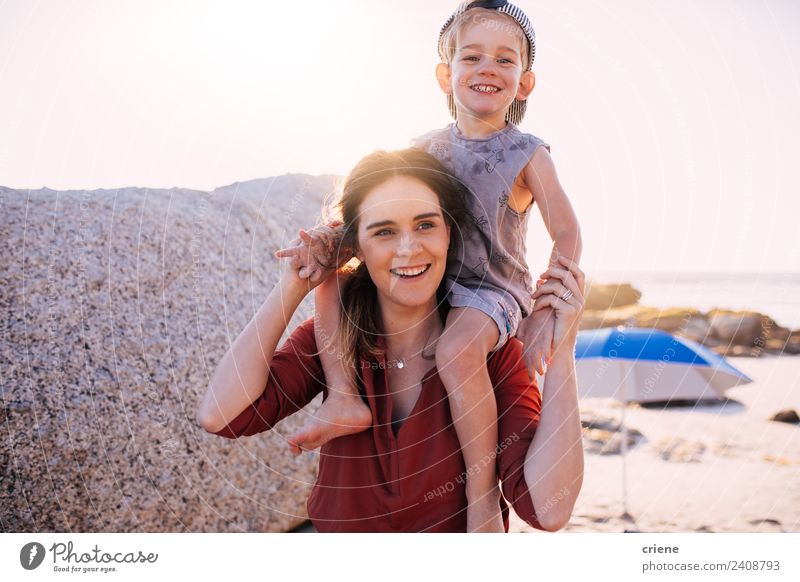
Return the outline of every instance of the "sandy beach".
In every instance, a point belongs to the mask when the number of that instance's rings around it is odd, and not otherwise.
[[[622,459],[619,454],[586,453],[584,483],[570,523],[562,532],[622,532],[626,530],[649,532],[800,532],[800,426],[767,420],[777,411],[790,408],[800,411],[800,356],[782,356],[756,358],[730,357],[728,361],[753,379],[753,383],[727,390],[728,402],[720,404],[665,408],[645,408],[630,404],[626,414],[626,424],[644,435],[627,453],[628,511],[634,521],[623,519]],[[621,419],[621,404],[609,399],[585,399],[581,403],[582,412]],[[511,530],[537,532],[512,513]]]

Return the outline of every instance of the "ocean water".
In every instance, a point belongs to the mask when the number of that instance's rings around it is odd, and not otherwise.
[[[600,283],[619,282],[629,282],[642,293],[641,304],[657,307],[692,307],[705,312],[714,308],[757,311],[770,316],[781,326],[800,330],[800,273],[712,273],[708,274],[686,273],[587,272],[587,279]]]

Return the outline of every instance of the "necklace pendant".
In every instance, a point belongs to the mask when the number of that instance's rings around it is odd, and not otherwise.
[[[397,367],[400,368],[404,368],[405,366],[405,362],[403,359],[399,359],[397,362]]]

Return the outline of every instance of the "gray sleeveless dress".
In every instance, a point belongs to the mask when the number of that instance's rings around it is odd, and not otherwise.
[[[470,138],[463,136],[454,123],[442,129],[435,130],[413,140],[411,145],[429,152],[468,187],[472,194],[469,201],[472,224],[462,226],[463,238],[457,261],[448,266],[447,275],[467,288],[488,287],[509,293],[518,304],[524,317],[531,313],[533,286],[526,259],[526,237],[528,220],[533,204],[523,213],[515,212],[507,202],[514,182],[539,146],[551,147],[538,137],[520,132],[516,126],[510,123],[504,128],[484,138]]]

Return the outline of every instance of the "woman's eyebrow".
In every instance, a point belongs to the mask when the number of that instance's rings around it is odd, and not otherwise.
[[[366,228],[367,230],[396,224],[393,220],[385,220],[383,221],[376,222],[369,224]],[[415,216],[413,220],[415,221],[433,217],[440,217],[440,213],[434,212],[430,212]]]
[[[373,223],[367,226],[366,227],[367,230],[380,227],[396,224],[391,220],[383,220],[385,221],[381,221]]]
[[[414,220],[421,220],[427,218],[435,217],[439,217],[441,213],[435,212],[428,212],[430,213],[426,213],[418,215],[414,217]]]

